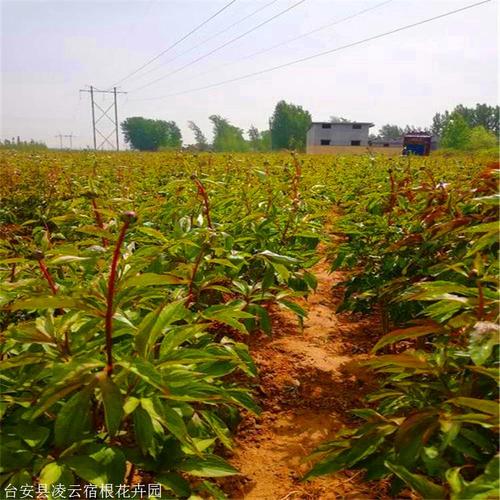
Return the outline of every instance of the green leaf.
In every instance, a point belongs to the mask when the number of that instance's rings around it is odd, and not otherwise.
[[[49,428],[44,427],[37,425],[33,423],[29,423],[25,421],[21,421],[16,427],[16,434],[20,437],[32,448],[37,448],[43,445],[49,436],[50,432]]]
[[[136,408],[133,414],[134,427],[134,431],[137,443],[143,454],[146,455],[151,450],[153,443],[153,436],[154,432],[153,423],[149,413],[140,406]]]
[[[42,469],[39,476],[39,484],[47,485],[48,496],[48,500],[53,500],[58,497],[52,496],[52,485],[61,485],[67,488],[74,482],[74,476],[68,466],[62,463],[55,462],[51,462]]]
[[[204,318],[226,324],[243,333],[248,333],[244,325],[238,321],[238,319],[255,318],[252,314],[233,308],[226,306],[212,306],[203,311],[202,315]]]
[[[165,418],[163,422],[167,428],[179,441],[195,451],[197,451],[193,444],[191,437],[188,432],[186,425],[183,419],[179,413],[172,408],[164,405],[163,411]]]
[[[106,475],[108,481],[116,485],[123,484],[125,479],[126,471],[126,457],[122,450],[117,447],[111,447],[103,445],[101,446],[96,446],[96,451],[90,452],[89,456],[98,463]]]
[[[123,399],[119,389],[110,377],[104,375],[99,378],[98,384],[101,392],[104,408],[106,427],[110,436],[113,437],[118,430],[124,413],[123,408]]]
[[[285,300],[280,300],[279,304],[284,307],[288,309],[297,315],[299,318],[303,318],[307,317],[307,312],[300,306],[297,303]]]
[[[81,439],[90,426],[90,390],[87,388],[74,395],[67,401],[59,412],[55,422],[54,430],[56,446],[63,447]]]
[[[290,257],[283,255],[278,254],[268,250],[266,250],[257,254],[258,256],[262,256],[264,257],[271,262],[275,262],[283,264],[294,264],[299,262],[299,260],[295,258]]]
[[[227,500],[228,498],[223,491],[214,484],[208,481],[203,481],[200,487],[199,488],[200,490],[208,492],[214,500]]]
[[[196,338],[199,334],[205,330],[205,326],[200,324],[195,325],[190,325],[172,326],[167,329],[162,341],[160,353],[162,358],[170,353],[179,346],[188,340]]]
[[[499,410],[498,403],[491,401],[483,399],[464,397],[458,397],[447,400],[447,402],[459,406],[474,409],[493,416],[497,417],[499,414]]]
[[[135,344],[137,349],[141,356],[145,357],[158,338],[163,332],[168,325],[185,318],[189,315],[189,311],[185,308],[183,300],[171,303],[166,306],[162,306],[158,309],[150,313],[144,318],[139,327],[135,337]]]
[[[477,366],[467,365],[468,369],[475,372],[490,378],[494,380],[497,384],[500,384],[500,374],[498,369],[496,368],[486,368],[481,366]]]
[[[97,486],[99,486],[108,483],[108,478],[101,464],[89,456],[74,456],[66,458],[60,460],[73,470],[77,476],[86,481]]]
[[[387,345],[396,343],[402,340],[412,339],[431,334],[441,332],[442,330],[438,324],[430,324],[432,325],[415,326],[408,328],[395,330],[381,337],[380,339],[373,348],[372,351],[374,353]]]
[[[329,455],[316,463],[304,476],[304,480],[308,480],[321,475],[332,474],[348,467],[348,462],[346,458],[350,450],[344,450],[339,453]]]
[[[69,297],[57,296],[48,296],[44,297],[34,297],[14,302],[11,307],[11,311],[37,309],[50,309],[78,308],[79,304],[77,300]]]
[[[165,395],[169,395],[169,389],[162,376],[157,370],[155,366],[150,362],[141,360],[135,357],[132,362],[122,360],[117,363],[125,369],[141,378],[145,382],[159,390]]]
[[[418,370],[422,370],[425,372],[431,372],[435,370],[422,356],[408,352],[399,354],[379,356],[371,360],[365,362],[363,361],[359,363],[360,366],[364,365],[371,366],[378,369],[395,366],[406,368],[410,368]]]
[[[283,283],[287,283],[291,276],[291,273],[288,268],[284,265],[277,262],[271,262],[272,267],[273,267],[280,279]]]
[[[119,288],[122,290],[133,287],[143,287],[161,285],[175,285],[182,284],[187,282],[187,280],[173,275],[165,274],[162,275],[153,273],[144,273],[128,278],[124,279],[120,284]]]
[[[179,470],[186,472],[194,476],[201,477],[221,477],[239,474],[237,470],[223,459],[217,456],[208,456],[205,458],[188,458],[179,464]]]
[[[17,367],[28,365],[33,365],[41,363],[45,363],[48,361],[46,356],[41,354],[39,355],[35,354],[25,353],[2,360],[2,363],[0,363],[0,371],[5,370],[11,369]]]
[[[394,444],[397,455],[398,464],[408,467],[412,466],[418,459],[424,445],[431,437],[435,431],[439,428],[439,424],[438,420],[439,416],[437,412],[432,410],[419,412],[408,417],[405,420],[399,427],[395,436]]]
[[[188,497],[191,493],[191,489],[189,483],[181,476],[177,474],[173,473],[163,473],[155,476],[155,482],[159,484],[167,490],[174,492],[177,496],[182,497]]]
[[[415,491],[421,495],[424,500],[444,500],[446,497],[445,489],[441,486],[434,483],[424,476],[419,474],[414,474],[410,472],[403,466],[393,464],[387,461],[386,460],[385,466]]]
[[[315,290],[316,290],[318,284],[318,280],[314,274],[306,271],[303,276],[303,277],[307,284],[310,289]]]
[[[207,423],[210,427],[215,433],[223,445],[230,450],[234,448],[231,439],[231,435],[229,430],[225,423],[212,411],[202,410],[200,413],[202,417]]]
[[[57,257],[56,257],[47,261],[47,265],[49,266],[54,265],[67,264],[77,262],[81,262],[86,261],[91,259],[88,257],[84,257],[69,255],[62,255]]]

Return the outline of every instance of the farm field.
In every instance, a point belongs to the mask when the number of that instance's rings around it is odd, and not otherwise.
[[[272,499],[361,498],[498,498],[497,432],[498,426],[498,161],[488,155],[433,155],[429,157],[339,156],[272,154],[33,152],[0,151],[0,278],[2,454],[1,495],[32,491],[35,498],[70,498],[54,492],[95,491],[100,499],[108,491],[122,498],[224,498]]]

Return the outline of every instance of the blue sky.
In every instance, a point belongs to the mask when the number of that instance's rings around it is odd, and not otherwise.
[[[379,127],[385,123],[429,125],[435,112],[450,109],[459,103],[472,106],[477,102],[498,103],[498,5],[496,0],[467,11],[377,40],[266,74],[205,90],[157,99],[151,99],[219,82],[337,47],[470,4],[475,0],[395,0],[354,18],[255,57],[244,59],[248,55],[378,4],[384,0],[307,0],[267,25],[186,69],[142,90],[134,89],[179,68],[294,4],[299,0],[278,0],[230,30],[194,49],[188,50],[272,0],[238,0],[208,24],[138,74],[120,83],[120,89],[130,92],[119,99],[120,119],[137,115],[176,121],[181,128],[186,144],[193,140],[186,121],[193,120],[211,137],[210,114],[219,114],[245,130],[252,125],[265,129],[276,102],[281,99],[301,105],[310,111],[315,121],[326,120],[332,115],[373,122]],[[89,95],[77,91],[91,84],[101,88],[109,87],[177,40],[226,4],[230,0],[37,1],[1,0],[2,59],[1,138],[17,136],[42,140],[53,146],[59,145],[56,134],[75,134],[74,146],[84,147],[92,143]],[[98,105],[109,105],[111,100],[99,96]]]

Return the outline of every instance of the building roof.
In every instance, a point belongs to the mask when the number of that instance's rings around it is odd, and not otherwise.
[[[413,133],[404,134],[404,137],[411,138],[420,138],[422,137],[431,138],[433,137],[432,134],[427,133],[423,132],[421,133],[411,132]]]
[[[369,122],[352,121],[340,122],[335,122],[326,121],[322,122],[311,122],[310,128],[314,125],[330,124],[333,125],[351,125],[349,126],[356,125],[368,125],[369,127],[373,127],[375,123]]]

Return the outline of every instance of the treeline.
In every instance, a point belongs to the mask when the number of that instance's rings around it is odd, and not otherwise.
[[[187,146],[186,149],[201,151],[232,152],[242,152],[253,151],[260,152],[287,149],[304,150],[306,143],[306,134],[311,122],[311,114],[300,106],[280,101],[275,107],[273,114],[269,120],[269,130],[258,130],[253,124],[247,131],[234,125],[227,119],[219,115],[211,115],[209,118],[212,124],[213,137],[210,142],[197,124],[192,121],[187,122],[194,135],[195,143]],[[126,142],[133,149],[144,151],[154,151],[168,149],[178,149],[182,147],[182,134],[176,123],[172,121],[156,120],[139,117],[130,117],[120,124]]]
[[[442,113],[435,113],[430,126],[423,129],[418,128],[412,125],[406,125],[404,128],[393,124],[386,124],[380,127],[378,134],[370,137],[371,139],[392,140],[400,139],[406,133],[413,132],[417,130],[433,134],[438,140],[440,148],[471,150],[493,148],[498,145],[499,129],[499,106],[492,106],[477,103],[475,107],[467,107],[463,105],[458,105],[451,111],[447,110]]]
[[[311,123],[311,114],[301,106],[282,101],[278,102],[269,121],[269,129],[259,130],[253,125],[247,130],[237,127],[226,118],[219,115],[210,116],[213,135],[210,142],[196,123],[189,121],[188,125],[194,135],[195,143],[185,146],[185,149],[196,151],[237,152],[255,151],[260,152],[286,149],[305,150],[307,131]],[[435,114],[430,125],[424,128],[411,125],[401,126],[393,124],[386,124],[379,128],[378,134],[370,135],[370,140],[400,140],[404,134],[417,131],[430,133],[434,135],[442,148],[475,150],[495,147],[498,143],[499,125],[499,106],[490,106],[486,104],[478,104],[474,107],[457,106],[451,111]],[[182,137],[181,130],[174,121],[154,120],[141,117],[132,117],[125,120],[121,125],[125,140],[132,149],[147,151],[182,148]],[[351,121],[343,117],[331,116],[329,121],[336,122]]]
[[[25,151],[38,150],[43,149],[47,149],[47,145],[45,143],[38,141],[32,139],[28,141],[26,140],[21,140],[19,136],[16,138],[12,138],[11,140],[7,139],[0,141],[0,149],[13,149]]]

